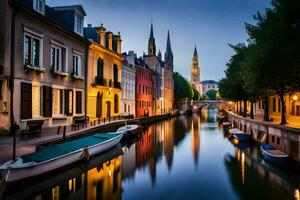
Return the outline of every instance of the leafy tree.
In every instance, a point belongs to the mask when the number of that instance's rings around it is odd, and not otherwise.
[[[209,100],[216,100],[217,95],[217,91],[212,89],[210,91],[209,89],[206,93],[206,95],[207,95]]]
[[[192,86],[189,83],[184,77],[177,72],[175,72],[173,73],[174,85],[174,91],[175,101],[178,102],[178,101],[186,98],[190,99],[193,98],[194,94]]]

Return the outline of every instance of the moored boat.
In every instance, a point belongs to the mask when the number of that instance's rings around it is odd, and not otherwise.
[[[288,158],[288,154],[285,153],[277,149],[270,145],[266,144],[263,144],[260,146],[263,157],[266,161],[272,163],[280,165],[284,164],[286,162]]]
[[[119,143],[123,135],[123,132],[119,132],[117,133],[99,133],[89,136],[59,144],[51,144],[42,149],[32,153],[19,157],[14,161],[9,161],[0,166],[0,172],[2,176],[8,184],[17,181],[37,176],[53,171],[84,159],[88,159],[89,157],[97,154],[113,147]]]
[[[243,142],[250,141],[251,139],[250,135],[239,130],[235,128],[231,128],[233,129],[229,129],[229,132],[232,136],[234,138],[241,142]]]
[[[115,132],[123,132],[124,134],[124,136],[133,135],[137,133],[139,131],[137,131],[139,127],[137,124],[133,124],[131,125],[127,125],[123,126],[116,130],[118,131]]]

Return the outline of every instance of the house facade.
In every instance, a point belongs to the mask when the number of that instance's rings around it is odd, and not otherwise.
[[[12,35],[5,40],[5,46],[10,46],[11,50],[5,49],[6,54],[12,53],[13,59],[10,61],[5,60],[5,66],[13,70],[10,74],[11,78],[11,95],[15,97],[9,106],[13,116],[13,121],[21,127],[21,129],[25,129],[27,121],[39,119],[44,121],[44,127],[51,127],[63,125],[70,125],[73,121],[74,116],[85,116],[85,82],[87,41],[83,37],[83,22],[86,14],[81,5],[72,6],[54,7],[49,7],[44,0],[30,0],[24,1],[17,0],[9,2],[7,1],[5,12],[14,14],[12,19],[4,18],[6,26],[13,29],[5,28],[9,33],[3,35]]]
[[[153,71],[150,69],[148,67],[145,63],[143,59],[139,58],[135,60],[136,72],[136,117],[149,116],[153,115],[153,103],[152,105],[154,87],[153,76]]]
[[[92,27],[92,25],[88,25],[88,27],[84,28],[84,34],[90,43],[88,54],[87,99],[87,114],[91,119],[100,118],[100,119],[105,118],[107,119],[114,116],[119,116],[121,113],[121,69],[124,58],[121,54],[121,38],[120,33],[116,34],[106,30],[102,25],[99,27]]]
[[[135,112],[136,90],[136,78],[135,59],[137,58],[136,54],[132,51],[129,51],[128,54],[124,53],[125,59],[122,66],[122,87],[121,108],[121,115],[126,116],[135,116]]]

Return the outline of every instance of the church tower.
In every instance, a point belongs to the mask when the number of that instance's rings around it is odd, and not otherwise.
[[[150,35],[148,42],[148,55],[156,55],[156,49],[155,40],[153,32],[153,25],[151,22]]]
[[[200,84],[200,70],[198,56],[196,47],[195,45],[194,53],[192,61],[191,72],[191,83],[192,85],[196,85]]]
[[[170,37],[169,30],[168,32],[167,39],[166,50],[164,58],[165,60],[165,64],[168,70],[169,68],[172,72],[173,70],[173,55],[171,47]]]

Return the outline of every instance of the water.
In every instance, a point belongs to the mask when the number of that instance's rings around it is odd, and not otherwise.
[[[9,199],[25,199],[29,198],[36,199],[231,199],[300,199],[300,175],[295,168],[289,167],[282,169],[266,164],[261,158],[258,148],[254,145],[242,150],[235,147],[223,134],[216,122],[216,110],[202,111],[202,116],[195,114],[191,116],[183,116],[149,126],[143,132],[140,138],[134,138],[124,142],[123,147],[119,146],[93,159],[88,163],[74,166],[49,176],[33,180],[23,185],[12,186],[8,188],[5,195]]]

